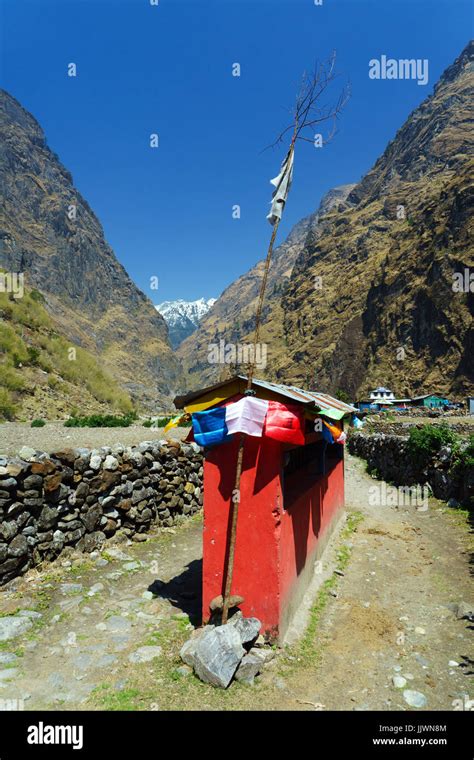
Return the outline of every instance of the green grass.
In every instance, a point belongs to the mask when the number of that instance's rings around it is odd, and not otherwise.
[[[163,646],[166,642],[166,638],[164,632],[160,630],[155,630],[149,634],[147,638],[144,643],[144,646],[159,646],[157,645]]]
[[[12,649],[12,641],[0,641],[0,653],[4,652],[15,655],[20,658],[24,656],[24,650],[18,647],[16,649]],[[10,667],[6,665],[1,666],[5,667]],[[14,663],[10,664],[15,667]]]
[[[117,415],[103,415],[97,414],[81,417],[70,417],[64,424],[65,427],[78,427],[82,428],[87,427],[109,428],[114,427],[126,427],[130,426],[137,416],[133,413],[121,416]]]
[[[0,293],[0,419],[11,419],[16,416],[22,392],[33,392],[34,382],[24,369],[39,367],[49,374],[48,383],[54,391],[67,393],[67,388],[56,375],[79,388],[86,388],[93,398],[126,415],[133,412],[133,404],[128,394],[124,392],[102,367],[97,358],[58,333],[50,316],[42,304],[44,300],[39,292],[26,290],[22,299],[12,299],[8,293]]]
[[[34,609],[38,612],[43,612],[49,609],[50,607],[52,592],[50,589],[37,589],[34,594],[36,599]],[[37,622],[41,622],[44,618],[39,618]]]
[[[339,581],[339,576],[335,573],[325,581],[319,591],[315,601],[310,611],[309,622],[306,630],[302,638],[296,647],[295,654],[298,659],[307,665],[316,664],[318,661],[321,653],[315,646],[315,640],[322,615],[330,598],[330,592],[335,589]],[[342,530],[340,536],[342,541],[347,540],[363,519],[362,513],[358,512],[350,512],[347,518],[346,524]],[[337,551],[336,555],[337,557],[336,569],[340,571],[344,571],[348,564],[350,559],[351,551],[347,545],[343,545]]]
[[[131,688],[120,690],[116,690],[112,691],[112,685],[105,683],[95,688],[91,694],[92,699],[96,699],[101,705],[101,709],[109,711],[132,711],[137,710],[137,702],[141,697],[140,690],[136,688]]]
[[[0,422],[2,419],[6,420],[10,420],[14,418],[16,414],[16,406],[13,400],[11,393],[5,388],[0,388]]]
[[[75,578],[88,571],[94,569],[94,565],[92,561],[88,559],[82,561],[75,564],[68,568],[69,575],[75,577]]]
[[[20,372],[8,363],[9,362],[8,357],[5,363],[0,364],[0,386],[10,391],[20,391],[25,389],[26,385],[24,380]]]
[[[51,367],[66,380],[78,386],[84,385],[94,398],[117,408],[124,413],[132,413],[133,405],[128,395],[117,387],[115,382],[100,366],[95,358],[82,348],[73,345],[63,337],[56,334],[51,337],[43,337],[40,342],[46,355],[43,369],[49,372]],[[75,349],[75,359],[70,358],[74,355],[70,349]]]
[[[15,331],[12,325],[7,322],[3,321],[0,324],[0,349],[4,354],[9,354],[13,357],[16,356],[17,360],[15,363],[26,361],[28,357],[28,351],[27,346],[20,336]]]
[[[172,618],[176,623],[177,627],[180,632],[185,633],[188,629],[189,631],[189,625],[190,623],[189,618],[186,614],[186,617],[179,615],[173,615]]]
[[[21,611],[22,607],[18,607],[14,609],[16,610],[5,612],[0,612],[0,618],[1,618],[18,615],[17,614]]]

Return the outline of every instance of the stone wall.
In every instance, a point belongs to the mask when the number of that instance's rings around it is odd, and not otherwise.
[[[142,443],[135,447],[113,446],[96,450],[66,449],[47,455],[24,446],[19,453],[19,458],[0,458],[0,585],[44,560],[54,560],[67,545],[86,552],[99,548],[119,531],[134,540],[140,540],[152,525],[171,526],[178,515],[190,515],[199,510],[202,504],[203,455],[197,444],[182,444],[178,442],[153,441]]]
[[[436,498],[446,501],[453,500],[474,510],[474,468],[461,470],[453,468],[453,453],[451,447],[443,446],[426,468],[421,468],[418,462],[413,461],[407,450],[408,437],[379,433],[370,435],[360,432],[351,432],[348,442],[349,452],[366,460],[370,470],[375,472],[377,476],[397,486],[428,485]]]
[[[474,417],[466,417],[461,421],[448,421],[444,418],[436,421],[431,419],[419,422],[409,422],[398,419],[390,421],[382,417],[371,417],[366,418],[366,424],[363,431],[365,435],[378,433],[382,433],[404,437],[408,435],[411,429],[416,428],[420,429],[426,424],[435,425],[448,424],[451,431],[461,436],[468,436],[474,433]]]

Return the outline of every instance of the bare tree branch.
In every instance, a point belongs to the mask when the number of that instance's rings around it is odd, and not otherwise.
[[[331,103],[325,103],[321,100],[333,83],[339,76],[335,71],[336,55],[335,50],[326,62],[316,63],[311,74],[303,73],[301,84],[296,100],[293,112],[293,121],[281,132],[273,143],[264,149],[273,148],[281,143],[288,132],[293,131],[293,142],[300,140],[314,143],[314,134],[311,139],[307,133],[317,124],[328,122],[332,122],[332,128],[323,142],[330,142],[336,133],[336,123],[350,96],[350,89],[349,84],[344,85],[336,101]]]

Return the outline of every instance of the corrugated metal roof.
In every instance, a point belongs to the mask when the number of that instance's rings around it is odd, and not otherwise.
[[[356,408],[337,399],[327,394],[315,391],[310,391],[301,389],[294,386],[285,385],[257,379],[252,379],[252,385],[263,388],[283,396],[293,401],[308,405],[315,405],[324,414],[325,411],[330,412],[334,409],[342,415],[351,414],[358,411]],[[175,404],[179,409],[185,406],[209,391],[217,389],[226,385],[234,380],[247,380],[247,377],[243,375],[237,375],[213,386],[189,393],[185,396],[176,397]]]
[[[335,409],[349,413],[357,411],[355,408],[327,394],[321,392],[304,390],[293,386],[289,386],[256,379],[252,381],[256,386],[263,387],[285,396],[295,401],[303,403],[315,403],[321,409]]]
[[[445,397],[435,393],[431,393],[429,394],[425,394],[420,396],[412,397],[412,401],[422,400],[431,397],[447,399]]]

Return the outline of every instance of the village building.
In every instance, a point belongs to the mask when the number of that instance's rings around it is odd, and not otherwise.
[[[393,392],[388,388],[381,386],[370,392],[368,399],[359,400],[356,404],[359,411],[374,412],[390,410],[395,410],[408,409],[418,407],[422,407],[434,409],[445,408],[450,406],[451,402],[446,398],[433,393],[408,398],[396,398]]]
[[[381,386],[370,392],[368,399],[364,399],[357,402],[357,408],[361,411],[367,411],[376,412],[382,409],[386,409],[392,406],[395,400],[394,393],[386,387]]]
[[[382,386],[370,392],[369,396],[370,402],[383,403],[392,403],[395,399],[394,393],[389,389]]]
[[[450,404],[449,400],[443,397],[439,396],[435,394],[425,394],[411,399],[411,406],[418,407],[434,408],[438,408],[446,406]]]
[[[205,624],[211,617],[211,602],[224,593],[231,499],[238,498],[239,505],[232,592],[245,599],[239,605],[245,617],[257,617],[262,623],[262,632],[268,640],[282,642],[293,617],[315,572],[315,565],[344,512],[344,465],[343,426],[356,410],[351,406],[325,394],[253,379],[252,398],[263,399],[294,411],[300,416],[302,438],[299,445],[270,437],[264,426],[262,436],[246,435],[239,494],[233,493],[240,435],[205,450],[204,478],[203,581],[202,619]],[[228,380],[174,399],[176,407],[194,415],[202,411],[222,408],[246,397],[247,379],[239,375]],[[334,440],[340,434],[340,443]]]

